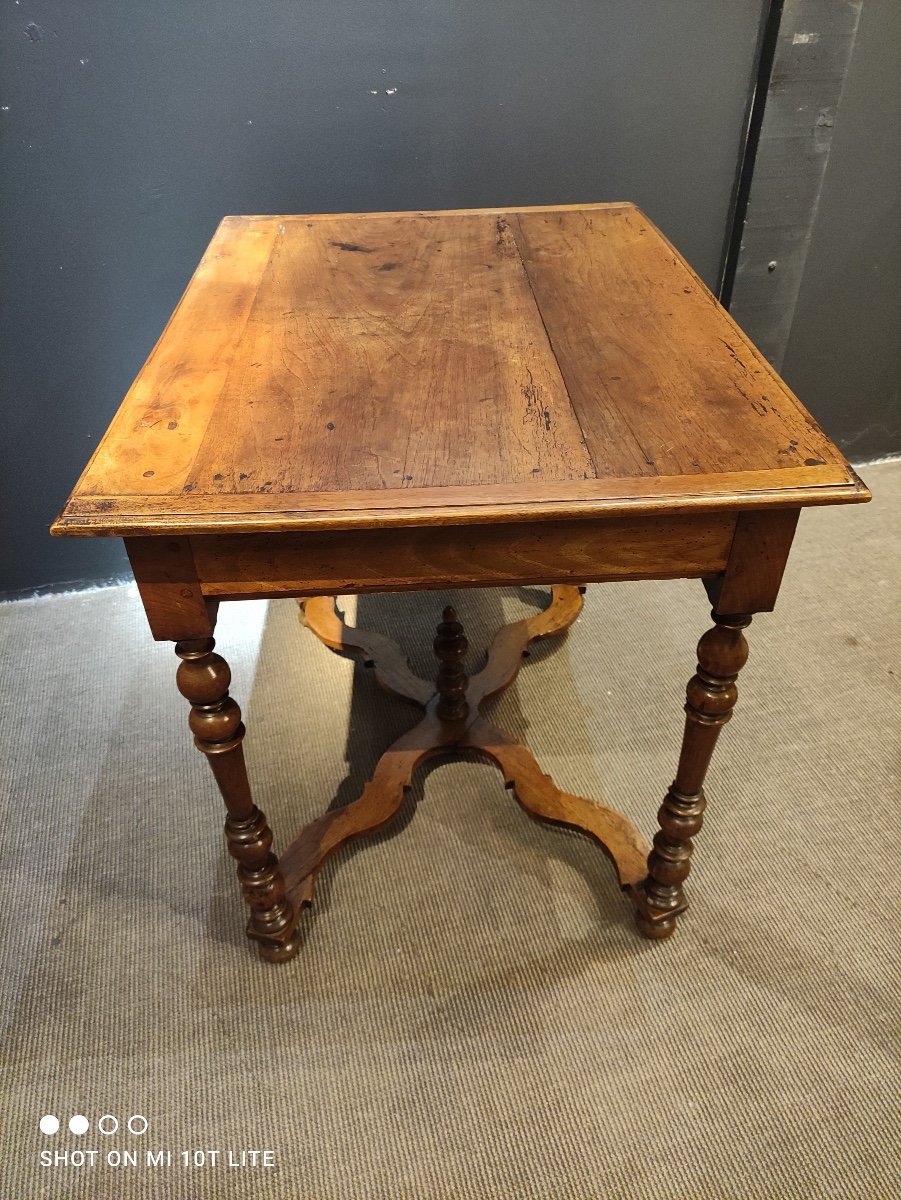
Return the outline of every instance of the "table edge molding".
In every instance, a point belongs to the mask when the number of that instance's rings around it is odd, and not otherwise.
[[[452,524],[506,523],[533,520],[610,518],[627,515],[704,511],[717,512],[765,508],[793,508],[869,501],[871,493],[850,467],[830,465],[717,475],[574,481],[549,486],[537,497],[533,485],[520,485],[319,493],[222,493],[217,495],[99,496],[71,499],[50,528],[55,536],[138,536],[246,531],[263,532]]]

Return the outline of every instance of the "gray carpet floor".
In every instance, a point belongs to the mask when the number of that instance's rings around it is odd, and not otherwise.
[[[265,966],[248,950],[237,886],[221,840],[221,804],[205,763],[190,744],[170,646],[152,643],[133,587],[25,601],[0,607],[3,666],[2,892],[5,1106],[0,1133],[0,1198],[66,1197],[419,1198],[531,1197],[561,1200],[898,1197],[897,1110],[899,627],[901,463],[867,468],[873,505],[804,513],[778,612],[755,618],[736,718],[724,733],[708,783],[709,814],[697,846],[688,914],[669,943],[639,941],[607,860],[590,839],[530,820],[514,803],[493,766],[476,761],[439,762],[420,771],[406,807],[384,833],[340,852],[323,872],[302,955],[288,966]],[[697,582],[595,586],[569,636],[536,647],[516,685],[493,706],[495,721],[528,741],[559,785],[618,806],[650,833],[678,751],[684,690],[708,611]],[[383,747],[415,719],[415,710],[382,694],[367,671],[318,644],[289,602],[223,605],[219,637],[249,729],[245,744],[258,799],[282,843],[332,801],[354,798]],[[431,674],[430,637],[444,594],[367,597],[347,604],[360,624],[400,632],[417,667]],[[476,662],[496,624],[535,610],[534,590],[456,594]],[[274,1167],[228,1166],[226,1151],[271,1150]],[[75,1150],[100,1152],[96,1166],[40,1165]],[[214,1164],[183,1166],[184,1151],[221,1151]],[[139,1165],[110,1166],[103,1155],[136,1151]],[[147,1166],[146,1152],[172,1151],[172,1165]],[[104,1137],[96,1121],[108,1113],[124,1128]],[[123,1126],[134,1113],[150,1123],[140,1137]],[[67,1131],[73,1113],[89,1118],[86,1135]],[[62,1120],[56,1136],[39,1132],[45,1114]]]

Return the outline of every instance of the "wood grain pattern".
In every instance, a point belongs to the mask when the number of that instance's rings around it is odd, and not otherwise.
[[[242,337],[276,238],[275,225],[255,223],[243,229],[241,237],[235,238],[232,224],[222,222],[197,268],[186,291],[87,468],[78,490],[94,495],[98,487],[110,495],[137,491],[147,495],[181,491],[198,446],[202,445],[233,363],[241,361]]]
[[[708,594],[716,611],[725,614],[770,611],[774,609],[800,514],[799,510],[784,510],[776,512],[746,512],[739,516],[724,575],[706,582]]]
[[[727,513],[625,520],[521,523],[515,525],[336,531],[271,534],[237,534],[189,539],[202,588],[206,596],[235,597],[243,595],[307,595],[521,583],[575,583],[637,578],[700,577],[724,570],[733,536],[736,519]]]
[[[64,521],[52,530],[70,536],[95,536],[114,527],[121,536],[158,536],[189,533],[208,534],[232,531],[277,532],[303,530],[490,523],[686,512],[723,512],[788,508],[868,501],[870,492],[849,467],[784,468],[779,475],[779,489],[773,490],[772,472],[743,472],[709,476],[662,477],[561,483],[544,487],[540,493],[516,484],[482,488],[407,489],[391,492],[389,509],[384,491],[341,492],[339,509],[335,493],[267,495],[264,502],[259,496],[220,495],[212,508],[208,496],[186,495],[176,502],[170,497],[79,498],[68,504]]]
[[[807,504],[868,498],[843,458],[661,234],[632,205],[585,206],[559,209],[224,219],[175,314],[52,530],[77,535],[211,532],[229,525],[263,532],[305,527],[514,520],[534,504],[537,516],[576,515],[590,505],[614,512],[682,497],[709,510],[755,505]]]
[[[640,212],[626,209],[602,217],[578,212],[520,214],[514,220],[530,280],[574,407],[600,475],[621,476],[700,474],[842,463],[844,459],[761,357],[747,344],[737,327],[703,284]]]
[[[566,630],[575,622],[582,610],[584,587],[553,586],[550,603],[538,614],[504,626],[497,632],[488,650],[485,666],[470,680],[467,694],[471,704],[477,708],[483,701],[492,697],[512,684],[522,665],[527,648],[531,642],[558,635]]]
[[[345,624],[333,594],[299,600],[303,621],[324,644],[335,650],[359,650],[365,655],[366,663],[372,670],[377,682],[387,691],[424,707],[434,694],[434,686],[413,673],[403,652],[396,642],[384,635]]]
[[[376,238],[367,219],[283,223],[244,333],[240,365],[231,370],[215,413],[183,486],[203,492],[331,492],[361,489],[425,488],[523,482],[537,472],[549,479],[583,478],[593,471],[515,245],[482,216],[456,218],[451,237],[440,222],[380,219]]]
[[[467,745],[487,755],[501,768],[507,783],[524,809],[539,818],[578,829],[593,836],[607,852],[616,870],[620,886],[631,890],[637,888],[647,876],[648,847],[643,837],[622,814],[598,801],[566,792],[556,786],[550,776],[543,773],[528,747],[504,736],[496,727],[480,719],[468,730]]]
[[[174,640],[205,638],[213,636],[219,601],[204,596],[189,540],[185,538],[125,539],[125,545],[135,579],[155,640]]]

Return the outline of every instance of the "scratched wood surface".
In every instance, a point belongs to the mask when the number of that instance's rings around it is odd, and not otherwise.
[[[632,204],[514,210],[224,218],[178,307],[53,528],[54,533],[89,535],[284,529],[563,517],[690,504],[715,511],[868,499],[868,494],[842,456],[658,230]]]

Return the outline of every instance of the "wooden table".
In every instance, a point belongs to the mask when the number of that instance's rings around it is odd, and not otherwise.
[[[154,638],[176,641],[178,690],[191,702],[190,726],[213,771],[227,808],[226,836],[250,910],[248,932],[270,962],[290,959],[299,947],[298,920],[322,860],[343,841],[389,820],[422,757],[467,747],[495,759],[524,808],[590,832],[604,845],[635,905],[640,933],[666,938],[686,905],[682,887],[705,805],[703,781],[718,734],[732,712],[752,614],[773,609],[801,507],[870,499],[853,470],[668,241],[634,205],[622,203],[523,209],[350,215],[228,217],[223,220],[173,316],[51,531],[64,536],[123,536]],[[665,795],[652,848],[617,812],[557,789],[528,752],[481,716],[480,702],[511,683],[530,639],[560,632],[577,616],[584,583],[677,577],[701,578],[713,605],[713,627],[699,640],[697,672],[688,684],[685,731],[675,780]],[[266,818],[253,804],[241,747],[245,730],[212,634],[220,599],[300,597],[311,629],[332,647],[361,649],[384,685],[425,708],[423,720],[386,753],[359,799],[307,826],[277,859]],[[554,585],[546,613],[501,630],[481,671],[466,679],[464,633],[454,611],[446,609],[435,643],[440,666],[436,684],[414,677],[393,642],[343,625],[331,598],[340,593],[539,583]]]

